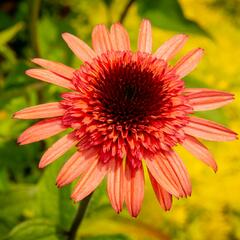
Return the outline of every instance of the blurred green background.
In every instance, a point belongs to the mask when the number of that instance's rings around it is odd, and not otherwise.
[[[190,39],[178,58],[192,48],[201,47],[205,49],[205,56],[196,70],[185,79],[186,85],[193,87],[207,87],[236,93],[236,101],[222,109],[198,114],[226,125],[239,133],[239,128],[240,61],[240,0],[129,0],[59,0],[6,0],[0,0],[0,6],[0,198],[0,239],[19,240],[64,240],[75,215],[77,204],[73,204],[69,198],[71,185],[60,190],[55,187],[55,178],[60,167],[68,156],[63,157],[44,170],[39,170],[37,166],[43,151],[59,137],[40,143],[36,143],[26,146],[17,146],[16,138],[32,122],[12,120],[11,115],[19,109],[33,105],[57,100],[63,89],[31,79],[24,74],[25,70],[32,67],[30,59],[36,56],[58,61],[77,68],[81,63],[66,46],[61,37],[61,32],[71,32],[90,44],[91,31],[95,24],[104,23],[110,26],[113,22],[122,21],[130,34],[132,48],[136,50],[138,31],[141,18],[151,19],[153,26],[153,49],[156,50],[159,45],[176,33],[184,32],[190,35]],[[228,143],[206,143],[215,156],[219,166],[217,174],[197,160],[181,148],[177,149],[180,153],[190,173],[193,186],[193,194],[189,199],[174,200],[171,212],[164,212],[158,204],[147,178],[146,180],[145,197],[141,213],[137,219],[130,218],[125,208],[119,216],[112,210],[106,196],[104,182],[94,194],[82,226],[78,233],[79,239],[90,240],[124,240],[131,239],[142,240],[169,239],[186,240],[235,240],[240,239],[240,180],[239,141]]]

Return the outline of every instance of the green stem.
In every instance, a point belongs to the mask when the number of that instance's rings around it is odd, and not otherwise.
[[[31,43],[34,53],[35,57],[40,57],[40,53],[39,49],[38,38],[37,25],[40,9],[41,4],[41,0],[35,0],[30,2],[30,20],[29,24],[30,36]]]
[[[87,209],[87,207],[91,198],[92,194],[91,194],[88,196],[80,202],[78,210],[74,220],[68,233],[68,240],[75,240],[78,228],[79,228],[81,224]]]
[[[121,22],[122,24],[125,19],[130,8],[135,1],[136,0],[130,0],[125,7],[123,11],[120,16],[119,20],[120,24]]]

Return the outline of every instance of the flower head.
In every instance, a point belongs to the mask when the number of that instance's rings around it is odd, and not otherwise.
[[[68,33],[63,33],[63,38],[75,55],[85,62],[77,70],[59,63],[37,58],[32,61],[45,69],[31,69],[26,72],[31,77],[72,90],[63,94],[60,102],[49,103],[23,109],[15,114],[15,118],[24,119],[35,119],[46,118],[24,131],[17,141],[21,144],[26,144],[42,140],[71,128],[73,130],[53,144],[42,157],[38,167],[42,168],[53,162],[71,148],[76,146],[76,152],[63,166],[57,178],[57,184],[60,188],[81,176],[71,196],[75,201],[80,201],[92,192],[101,182],[107,175],[107,189],[110,201],[113,207],[117,212],[121,212],[124,201],[131,215],[136,217],[140,210],[144,194],[144,179],[143,162],[145,162],[154,191],[163,209],[170,210],[172,202],[172,195],[178,197],[185,197],[191,195],[191,185],[187,171],[179,156],[174,152],[173,147],[179,144],[216,171],[217,165],[206,147],[199,142],[196,137],[213,141],[228,141],[236,139],[236,134],[223,126],[211,121],[192,116],[195,111],[209,110],[218,108],[232,101],[234,95],[221,91],[198,88],[185,88],[183,78],[196,67],[203,54],[203,50],[199,48],[191,51],[173,66],[167,62],[182,48],[188,37],[182,34],[177,35],[167,41],[152,55],[151,23],[147,20],[143,20],[140,27],[137,52],[131,51],[128,33],[120,24],[113,24],[110,33],[104,25],[97,25],[94,29],[92,35],[93,50],[81,40]]]

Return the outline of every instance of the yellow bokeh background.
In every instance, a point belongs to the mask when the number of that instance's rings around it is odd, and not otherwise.
[[[203,142],[213,154],[218,164],[218,170],[216,174],[208,166],[196,159],[185,150],[179,146],[175,148],[186,165],[191,177],[193,191],[192,196],[186,199],[174,199],[172,209],[166,213],[161,209],[156,199],[148,178],[146,176],[145,196],[141,212],[137,219],[131,218],[125,208],[119,216],[112,210],[105,194],[100,200],[103,205],[85,218],[78,234],[79,239],[88,239],[83,236],[114,234],[123,234],[134,240],[168,240],[172,239],[181,240],[235,240],[240,239],[240,166],[239,152],[240,148],[239,140],[231,142]],[[214,0],[179,0],[181,6],[186,17],[196,22],[209,33],[209,36],[188,33],[189,39],[186,45],[176,57],[173,62],[190,50],[197,47],[204,48],[205,54],[199,65],[185,80],[186,86],[195,87],[206,87],[230,92],[235,94],[235,101],[219,110],[198,113],[199,116],[221,123],[238,133],[240,132],[240,113],[239,109],[240,103],[240,25],[234,22],[232,16],[227,13],[224,7],[213,7]],[[77,15],[68,23],[73,28],[69,30],[91,45],[90,37],[93,26],[99,23],[104,23],[109,25],[117,20],[128,0],[114,0],[109,8],[101,1],[86,1],[70,0],[67,6]],[[31,95],[31,91],[37,91],[39,85],[31,85],[27,89],[29,100],[21,100],[16,89],[15,93],[16,99],[11,99],[6,108],[0,110],[1,133],[0,146],[8,138],[13,128],[21,129],[25,127],[10,119],[13,104],[20,109],[36,102],[35,96]],[[51,21],[51,17],[45,18],[43,12],[39,26],[39,42],[42,47],[41,57],[67,63],[74,67],[79,67],[80,61],[76,58],[68,62],[67,57],[70,52],[67,48],[58,51],[52,46],[49,48],[44,40],[48,34],[46,26],[51,27],[51,34],[57,34]],[[126,17],[124,24],[130,35],[132,48],[136,51],[139,25],[141,21],[136,4],[132,4]],[[153,25],[153,50],[157,49],[161,44],[178,32],[162,29]],[[49,86],[46,90],[48,94],[44,98],[41,104],[50,100],[47,96],[55,96],[58,91],[55,86]],[[38,214],[26,207],[23,212],[24,219],[34,219]],[[61,164],[55,163],[45,171],[48,171],[55,167],[59,168]],[[37,169],[37,163],[33,164],[38,177],[42,174]],[[51,189],[55,189],[53,177],[49,184]],[[56,4],[64,5],[65,1],[52,1]],[[57,54],[51,59],[51,47]],[[5,189],[5,182],[0,183],[0,190]],[[3,85],[4,77],[0,73],[0,84]],[[23,71],[16,77],[16,81],[24,75]],[[47,145],[53,143],[54,139],[45,141]],[[96,195],[104,188],[104,182],[102,187],[96,191]],[[28,61],[27,66],[33,66]],[[65,162],[66,157],[59,162]],[[59,34],[58,41],[62,41]],[[27,181],[38,181],[33,179]],[[5,159],[6,162],[12,159]],[[53,169],[54,174],[58,173]],[[80,13],[84,13],[84,17]]]

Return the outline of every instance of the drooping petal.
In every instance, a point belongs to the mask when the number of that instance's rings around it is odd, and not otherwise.
[[[177,75],[181,78],[185,77],[188,73],[189,73],[196,67],[203,55],[204,50],[199,48],[191,51],[181,59],[176,64],[172,69],[175,73]]]
[[[37,79],[43,81],[54,84],[58,86],[73,90],[75,90],[75,88],[71,81],[58,75],[48,70],[42,69],[30,69],[25,72],[28,76],[29,76]]]
[[[61,169],[57,177],[56,183],[58,187],[61,187],[70,183],[73,181],[89,168],[98,161],[97,156],[96,154],[85,152],[81,152],[77,151],[64,165]]]
[[[176,35],[167,41],[157,49],[157,50],[154,54],[154,56],[160,59],[162,59],[166,61],[170,60],[170,59],[176,55],[179,50],[183,47],[188,38],[188,36],[184,34],[178,34],[180,35]]]
[[[63,115],[65,111],[61,106],[59,102],[53,102],[51,103],[41,104],[23,109],[15,113],[13,117],[17,119],[33,119],[48,118],[61,116]]]
[[[212,141],[229,141],[234,140],[237,138],[237,134],[221,125],[212,121],[192,116],[193,117],[190,117],[188,125],[184,128],[184,132],[188,134],[189,135],[201,138]]]
[[[148,168],[150,172],[158,183],[168,192],[172,194],[177,197],[182,197],[187,196],[191,194],[191,184],[189,180],[188,174],[180,158],[176,156],[176,154],[169,151],[169,154],[165,153],[165,156],[160,156],[155,159],[145,159]]]
[[[116,50],[123,51],[130,50],[130,41],[129,36],[127,32],[124,27],[121,24],[117,23],[116,23],[111,26],[110,36],[112,41],[113,49]]]
[[[85,62],[91,62],[93,58],[97,57],[96,56],[95,52],[84,42],[75,36],[69,33],[63,33],[62,36],[65,41],[66,42],[68,46],[77,57],[81,60]]]
[[[182,191],[181,187],[180,190],[178,186],[173,180],[173,179],[170,174],[168,174],[169,170],[165,168],[167,167],[162,166],[162,158],[160,159],[159,157],[155,159],[150,159],[146,158],[145,160],[149,171],[160,185],[170,193],[177,197],[181,197],[179,196],[182,195]]]
[[[95,26],[92,33],[92,41],[93,47],[95,51],[97,54],[101,54],[106,52],[112,50],[112,45],[110,35],[108,30],[105,25],[100,24],[100,25]]]
[[[149,171],[149,175],[154,191],[156,196],[162,208],[166,211],[170,210],[170,209],[172,205],[172,195],[169,193],[163,188],[158,183]]]
[[[182,146],[199,159],[209,166],[216,172],[217,170],[217,165],[212,155],[204,145],[195,138],[191,136],[187,135],[186,135],[185,139],[182,144]]]
[[[206,89],[199,90],[201,91],[191,93],[187,93],[186,96],[188,100],[190,105],[192,106],[194,111],[198,111],[211,110],[216,109],[225,105],[231,102],[234,98],[233,94],[221,91]]]
[[[126,162],[125,177],[125,199],[126,205],[131,216],[136,217],[137,217],[140,211],[144,195],[144,174],[142,166],[142,164],[138,167],[134,169],[127,163]]]
[[[149,20],[144,19],[141,23],[139,32],[138,41],[138,51],[142,52],[151,53],[152,49],[152,35],[151,24]]]
[[[124,169],[122,161],[114,159],[110,162],[109,171],[107,177],[107,190],[109,198],[113,208],[114,208],[117,213],[119,213],[122,209],[123,204],[124,200]]]
[[[22,133],[18,139],[18,143],[21,145],[39,141],[55,135],[65,130],[67,128],[66,127],[62,125],[62,119],[60,118],[51,118],[53,119],[49,119],[40,121],[27,129]]]
[[[54,143],[44,154],[41,159],[39,164],[39,168],[42,168],[51,163],[61,156],[65,153],[75,145],[76,145],[79,140],[76,139],[74,132],[73,132],[66,135]]]
[[[190,196],[192,191],[192,188],[190,178],[187,170],[185,166],[180,158],[173,150],[168,150],[170,151],[166,151],[164,154],[168,161],[163,163],[167,164],[166,165],[168,169],[171,169],[172,167],[173,172],[171,173],[175,174],[182,189],[184,193],[183,197],[184,196]]]
[[[107,164],[103,164],[100,160],[99,162],[94,162],[81,177],[74,190],[71,196],[71,198],[75,201],[80,201],[94,191],[95,189],[101,182],[105,176],[107,172],[108,168],[107,169]]]
[[[72,68],[61,63],[56,62],[43,59],[39,58],[35,58],[31,60],[33,61],[32,62],[40,66],[57,74],[63,77],[68,79],[72,79],[73,78],[73,74],[75,70],[75,69]]]

